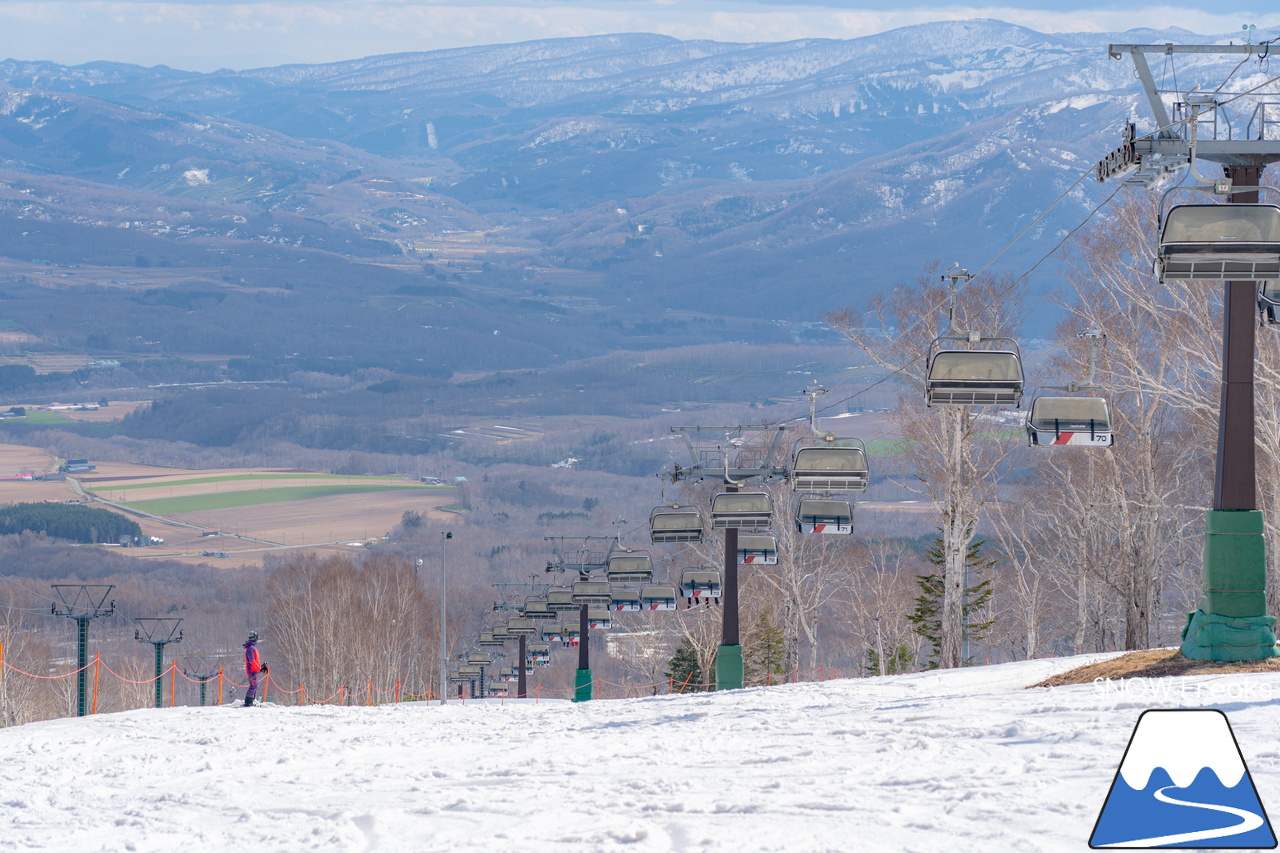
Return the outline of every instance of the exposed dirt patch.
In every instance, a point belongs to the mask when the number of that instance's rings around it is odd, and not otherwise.
[[[70,420],[94,423],[107,423],[121,420],[127,415],[136,410],[150,405],[150,401],[110,401],[108,406],[85,411],[67,410],[60,412]]]
[[[1188,660],[1175,649],[1155,649],[1131,652],[1109,660],[1080,667],[1048,678],[1031,687],[1050,687],[1092,683],[1098,680],[1110,680],[1215,674],[1266,672],[1280,672],[1280,658],[1238,662],[1215,662]]]
[[[7,476],[28,473],[38,473],[52,470],[55,466],[56,460],[49,454],[38,448],[15,445],[0,445],[0,475]]]

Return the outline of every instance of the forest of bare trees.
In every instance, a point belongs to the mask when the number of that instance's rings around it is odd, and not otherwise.
[[[1096,350],[1095,381],[1110,401],[1117,439],[1113,448],[1030,448],[1016,416],[977,407],[926,407],[919,391],[929,342],[946,327],[947,295],[939,264],[924,266],[916,280],[886,289],[863,313],[845,308],[826,318],[872,364],[832,396],[844,410],[864,412],[862,395],[893,401],[891,442],[872,442],[872,483],[894,499],[856,503],[852,537],[801,535],[789,517],[795,496],[785,483],[766,484],[778,510],[779,565],[742,567],[741,627],[749,676],[767,681],[955,666],[970,663],[1173,644],[1198,595],[1204,511],[1210,502],[1222,311],[1218,287],[1158,283],[1150,273],[1155,200],[1137,193],[1114,204],[1106,218],[1074,235],[1064,252],[1059,321],[1048,341],[1023,351],[1029,390],[1083,380],[1090,372],[1089,328],[1106,333]],[[147,607],[184,607],[216,637],[207,646],[234,655],[244,626],[262,627],[265,655],[283,677],[323,696],[343,685],[400,683],[414,692],[434,687],[438,673],[439,586],[442,556],[449,560],[448,608],[451,652],[502,617],[493,583],[562,583],[564,578],[546,572],[551,536],[608,536],[621,526],[631,545],[643,541],[648,510],[667,497],[652,476],[680,455],[668,427],[701,419],[722,423],[788,417],[789,436],[806,434],[793,400],[752,407],[745,401],[634,418],[571,420],[523,449],[511,444],[482,458],[457,449],[425,455],[325,450],[275,443],[202,449],[153,439],[102,439],[51,431],[25,437],[62,455],[131,458],[139,454],[176,464],[279,461],[363,473],[414,471],[467,477],[458,513],[400,527],[378,553],[329,557],[300,554],[272,560],[208,616],[194,613],[210,592],[190,595],[171,577],[160,596],[132,589],[135,616]],[[592,666],[610,696],[665,691],[676,651],[686,649],[705,678],[713,671],[723,611],[704,605],[673,613],[616,613],[613,630],[592,642]],[[1258,345],[1259,504],[1268,520],[1269,612],[1280,610],[1280,463],[1270,449],[1280,444],[1280,335],[1263,329]],[[25,583],[7,586],[0,632],[7,664],[49,674],[67,665],[68,637]],[[1015,337],[1026,315],[1025,280],[984,273],[957,290],[956,329]],[[73,553],[25,535],[0,538],[0,569],[9,577],[40,579],[114,577],[127,589],[120,566],[79,570]],[[10,677],[0,681],[0,709],[6,725],[70,712],[65,684]],[[601,358],[611,371],[666,374],[733,360],[731,345],[682,349],[642,365],[628,353]],[[719,565],[723,540],[713,536],[701,544],[652,550],[660,582],[677,582],[681,568]],[[548,691],[571,689],[576,651],[558,648],[535,680]],[[991,593],[979,613],[965,613],[967,569],[978,546]],[[113,640],[117,671],[147,674],[146,650]],[[144,707],[148,691],[118,686],[103,692],[102,708]],[[751,347],[732,387],[768,367],[768,349]],[[938,621],[937,651],[912,618],[923,611]],[[682,490],[680,500],[705,507],[712,483]],[[514,377],[523,392],[542,394],[547,375]],[[39,573],[18,567],[34,548],[48,567]],[[919,579],[935,572],[943,580],[935,601]],[[990,623],[989,631],[968,633],[968,623]]]

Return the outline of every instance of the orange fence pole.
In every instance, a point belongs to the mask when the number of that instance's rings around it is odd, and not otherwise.
[[[367,696],[366,705],[369,706],[372,704],[373,694],[372,680],[370,679],[367,686]]]
[[[95,653],[94,672],[94,679],[92,701],[92,714],[96,714],[97,710],[99,686],[100,653]]]
[[[298,703],[300,707],[305,704],[306,693],[305,688],[305,683],[300,682]]]
[[[170,690],[170,708],[175,707],[176,701],[176,661],[171,661],[170,672],[171,681]]]
[[[223,666],[219,663],[218,676],[218,703],[220,707],[223,703],[223,678],[224,680]]]
[[[340,707],[344,705],[344,686],[340,685],[338,693],[338,703]]]
[[[265,704],[267,700],[267,695],[270,683],[270,675],[268,671],[263,680],[263,689],[260,701],[261,703]]]
[[[401,681],[397,679],[395,687],[395,704],[400,704]]]

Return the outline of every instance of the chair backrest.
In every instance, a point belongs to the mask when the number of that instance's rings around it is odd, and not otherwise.
[[[1000,350],[981,351],[973,350],[945,350],[936,353],[930,364],[928,381],[935,382],[1021,383],[1023,376],[1020,358],[1015,352]]]
[[[716,514],[749,514],[770,513],[772,509],[772,502],[768,495],[764,493],[744,492],[746,493],[719,493],[714,496],[712,506],[712,512]]]
[[[1029,421],[1032,427],[1038,430],[1093,430],[1099,432],[1108,432],[1111,428],[1108,405],[1106,399],[1099,397],[1077,397],[1039,396],[1033,401]]]
[[[850,504],[846,501],[814,499],[805,499],[800,501],[798,513],[803,519],[823,518],[850,519],[852,515]]]
[[[1236,244],[1280,243],[1280,207],[1266,204],[1191,204],[1174,206],[1166,215],[1161,232],[1161,247],[1187,244],[1203,251],[1212,251],[1216,248],[1229,252]]]
[[[867,472],[867,463],[865,454],[861,448],[851,447],[806,447],[798,450],[793,463],[793,469],[796,473],[826,471]]]

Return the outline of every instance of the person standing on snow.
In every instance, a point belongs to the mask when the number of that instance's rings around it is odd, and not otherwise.
[[[269,666],[261,661],[257,648],[258,636],[257,632],[251,632],[243,646],[245,650],[245,667],[248,684],[245,694],[244,706],[250,706],[254,704],[259,682],[260,675],[265,674],[269,671]]]

